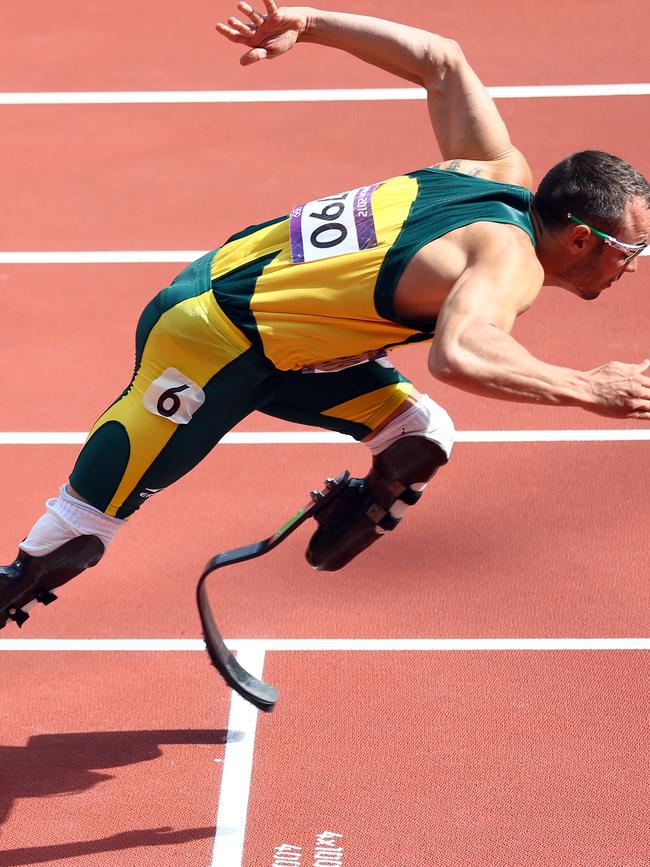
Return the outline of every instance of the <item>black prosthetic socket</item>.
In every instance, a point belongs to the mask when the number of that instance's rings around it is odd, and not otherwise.
[[[447,455],[438,445],[422,436],[406,436],[400,438],[374,457],[371,470],[364,479],[352,478],[338,496],[315,517],[319,527],[310,540],[306,555],[309,564],[321,571],[338,571],[384,534],[377,531],[377,525],[385,531],[394,529],[400,521],[390,513],[390,508],[398,499],[412,506],[422,494],[409,487],[414,484],[423,484],[433,477],[438,468],[448,462]]]
[[[104,554],[105,548],[100,539],[93,535],[81,535],[67,542],[48,554],[40,557],[30,555],[20,550],[17,559],[9,566],[0,566],[0,629],[4,627],[8,619],[14,620],[20,627],[30,617],[22,607],[36,600],[47,606],[57,598],[51,591],[64,584],[88,568],[96,565]]]

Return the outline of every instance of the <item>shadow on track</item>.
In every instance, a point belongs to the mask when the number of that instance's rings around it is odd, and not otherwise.
[[[92,841],[84,841],[37,847],[12,849],[3,853],[2,858],[3,867],[16,867],[72,858],[97,853],[112,852],[145,846],[155,846],[179,844],[196,840],[215,837],[215,827],[208,827],[175,831],[167,827],[124,832]]]
[[[8,817],[16,799],[44,797],[85,791],[113,777],[109,774],[99,773],[97,769],[116,768],[156,759],[162,755],[161,744],[195,744],[199,745],[222,744],[241,739],[242,733],[219,730],[157,730],[51,734],[32,736],[24,747],[0,747],[0,825]],[[94,841],[84,841],[48,846],[5,850],[2,855],[2,867],[13,867],[101,852],[153,845],[168,845],[214,836],[215,827],[180,830],[165,827],[129,831]]]

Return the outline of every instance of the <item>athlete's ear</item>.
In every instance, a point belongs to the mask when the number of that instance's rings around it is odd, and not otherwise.
[[[582,255],[591,247],[596,239],[592,235],[588,227],[584,225],[573,224],[566,228],[561,237],[568,252],[574,255]]]

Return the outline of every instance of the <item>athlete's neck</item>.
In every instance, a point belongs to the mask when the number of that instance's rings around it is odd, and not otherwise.
[[[558,244],[554,241],[553,234],[545,225],[533,202],[531,206],[531,220],[535,237],[535,251],[538,259],[543,267],[545,276],[544,281],[544,285],[551,285],[556,286],[563,285],[558,276],[557,259],[555,252]]]

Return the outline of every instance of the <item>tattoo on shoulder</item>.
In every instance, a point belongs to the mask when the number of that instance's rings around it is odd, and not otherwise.
[[[437,163],[430,167],[446,171],[454,171],[464,173],[473,176],[479,176],[487,174],[484,169],[477,166],[467,169],[462,169],[463,161],[459,159],[454,159],[447,163]]]

